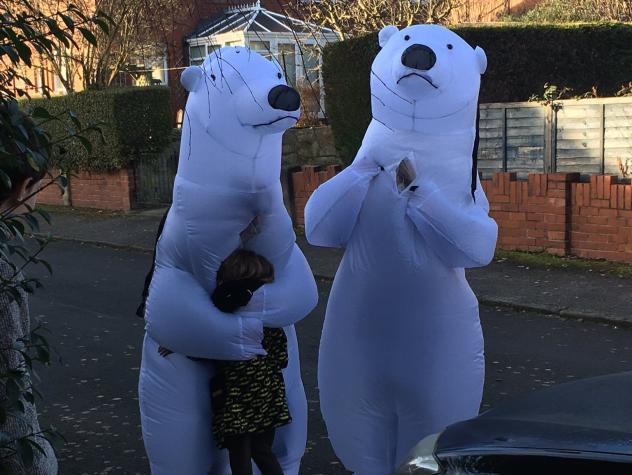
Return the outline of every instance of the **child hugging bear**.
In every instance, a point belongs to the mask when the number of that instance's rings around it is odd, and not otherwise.
[[[283,471],[272,449],[276,428],[288,424],[291,420],[285,393],[285,386],[282,371],[288,363],[287,339],[283,328],[264,328],[263,347],[267,355],[244,361],[214,361],[218,372],[210,382],[211,401],[213,409],[213,434],[219,448],[228,449],[232,475],[252,475],[252,460],[264,475],[283,475]],[[223,312],[231,313],[248,304],[254,292],[263,285],[274,281],[274,270],[269,261],[262,256],[246,250],[237,249],[223,261],[217,273],[217,286],[212,296],[213,303]],[[173,352],[161,346],[158,351],[164,358]]]

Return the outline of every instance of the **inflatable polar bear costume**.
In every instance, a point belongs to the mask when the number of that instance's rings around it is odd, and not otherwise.
[[[379,34],[381,49],[371,67],[372,120],[353,164],[317,189],[306,206],[306,233],[310,244],[347,248],[335,278],[328,305],[320,349],[318,376],[322,411],[335,452],[347,468],[360,475],[391,475],[418,440],[452,423],[478,414],[484,379],[483,341],[478,312],[478,303],[465,278],[464,268],[488,265],[493,256],[498,226],[488,215],[488,203],[479,183],[473,199],[472,156],[480,79],[486,68],[486,56],[480,48],[474,49],[450,30],[434,25],[415,25],[400,31],[394,26],[385,27]],[[404,168],[412,169],[413,181],[397,185]]]
[[[300,372],[297,342],[293,324],[308,314],[317,304],[317,290],[310,268],[296,244],[292,224],[283,204],[280,181],[282,133],[297,121],[300,111],[298,94],[287,86],[278,65],[245,48],[221,48],[207,57],[202,65],[188,68],[182,73],[182,83],[189,92],[177,175],[174,184],[173,203],[157,246],[155,269],[146,306],[146,329],[139,386],[143,436],[153,475],[223,475],[229,473],[226,452],[218,450],[212,438],[209,381],[213,374],[212,362],[195,362],[185,356],[222,360],[246,360],[262,353],[263,326],[286,328],[290,363],[284,373],[292,423],[278,430],[274,448],[286,475],[297,475],[306,443],[307,407]],[[245,242],[245,247],[267,257],[275,267],[275,282],[261,287],[244,310],[232,315],[221,313],[209,300],[216,283],[216,272],[223,260],[242,243],[240,235],[256,218],[257,233]],[[158,344],[177,352],[164,359],[158,354]]]

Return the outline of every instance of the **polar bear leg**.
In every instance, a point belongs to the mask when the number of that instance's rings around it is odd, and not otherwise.
[[[379,376],[374,376],[364,369],[360,361],[368,359],[350,349],[350,344],[338,345],[340,335],[333,337],[325,329],[321,343],[319,360],[318,377],[321,410],[327,429],[327,433],[335,453],[347,469],[358,475],[392,475],[395,462],[397,435],[397,417],[390,393]]]
[[[211,415],[209,391],[209,370],[201,363],[194,362],[184,356],[174,353],[163,359],[158,353],[158,344],[146,335],[144,342],[139,387],[141,418],[143,437],[151,468],[152,475],[226,475],[228,471],[228,462],[225,452],[217,449],[211,434]]]
[[[485,371],[482,333],[476,309],[461,315],[443,315],[427,316],[435,322],[433,334],[443,336],[438,346],[432,348],[432,364],[423,365],[419,370],[418,377],[413,377],[412,371],[403,377],[409,378],[408,391],[402,391],[397,396],[397,450],[396,457],[397,465],[402,463],[412,448],[426,436],[442,431],[448,425],[474,417],[478,414],[482,397]],[[420,357],[421,362],[427,358]]]
[[[324,403],[323,414],[327,427],[329,437],[336,454],[347,470],[353,471],[357,475],[392,475],[394,468],[397,437],[396,430],[396,418],[394,413],[375,409],[358,412],[357,407],[367,402],[346,393],[346,389],[340,388],[340,392],[344,392],[344,398],[356,403],[355,407],[341,408],[334,408],[321,398],[321,404]]]

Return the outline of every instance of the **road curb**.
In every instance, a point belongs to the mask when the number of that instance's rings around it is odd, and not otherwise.
[[[522,311],[527,311],[541,314],[547,316],[554,316],[579,321],[590,321],[600,323],[605,323],[619,326],[632,327],[632,321],[624,318],[611,315],[604,315],[592,312],[587,312],[577,309],[570,309],[566,307],[558,307],[546,305],[526,304],[499,297],[482,296],[478,298],[479,304],[487,306],[497,306]]]
[[[105,241],[101,241],[77,238],[65,237],[36,233],[35,236],[45,238],[50,237],[51,241],[73,242],[81,244],[86,244],[101,247],[105,247],[124,250],[129,250],[151,254],[153,253],[153,248],[150,249],[139,246],[129,245]]]
[[[566,307],[558,307],[550,305],[527,304],[510,299],[501,297],[483,296],[478,296],[479,304],[487,306],[495,306],[513,309],[513,310],[534,312],[542,315],[559,317],[579,321],[589,321],[627,327],[632,327],[632,315],[630,320],[621,317],[610,315],[604,315]],[[127,245],[105,241],[100,241],[51,235],[51,240],[56,241],[72,242],[110,248],[135,251],[147,254],[153,253],[153,248],[150,249],[139,246]],[[333,282],[333,276],[318,273],[314,273],[314,278],[320,281]],[[35,234],[40,237],[47,237],[48,235],[41,234]]]

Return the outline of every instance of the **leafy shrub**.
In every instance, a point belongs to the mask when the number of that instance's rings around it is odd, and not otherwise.
[[[298,80],[296,88],[301,97],[301,115],[299,120],[296,125],[298,127],[307,127],[320,125],[321,100],[320,93],[320,86],[316,83],[309,83],[309,81],[303,78]]]
[[[473,46],[481,46],[487,53],[489,67],[483,79],[480,96],[481,102],[501,102],[526,101],[535,94],[540,94],[545,84],[558,84],[576,91],[592,91],[594,87],[601,96],[613,96],[632,80],[632,25],[611,23],[558,25],[548,24],[500,24],[495,25],[456,27],[452,29]],[[337,146],[344,160],[350,161],[359,147],[363,134],[370,120],[370,101],[369,80],[370,66],[379,49],[376,33],[328,45],[324,50],[323,70],[327,116],[332,126]]]
[[[110,19],[99,12],[87,15],[72,4],[53,13],[47,8],[45,12],[28,0],[9,1],[11,8],[4,8],[0,20],[0,55],[3,65],[0,69],[0,197],[0,260],[3,270],[0,280],[0,295],[4,305],[13,301],[22,302],[25,292],[30,293],[42,285],[39,279],[26,277],[26,272],[33,264],[42,264],[51,272],[50,265],[39,257],[49,240],[32,234],[39,232],[39,218],[50,221],[46,213],[30,208],[27,203],[37,189],[28,197],[16,196],[16,185],[24,183],[27,178],[37,179],[46,176],[54,149],[63,157],[62,145],[75,142],[90,149],[90,140],[83,134],[98,131],[98,127],[84,127],[75,114],[70,112],[54,115],[43,107],[33,108],[30,114],[25,114],[16,99],[25,97],[36,87],[25,73],[32,64],[32,55],[54,54],[62,44],[66,48],[77,45],[77,39],[81,37],[91,45],[96,43],[94,35],[87,27],[92,26],[107,34],[111,25]],[[34,362],[48,364],[50,360],[50,346],[42,334],[42,327],[38,325],[27,335],[4,335],[0,344],[0,474],[15,473],[16,465],[23,465],[29,474],[36,457],[44,452],[44,445],[47,441],[57,448],[61,437],[52,426],[37,431],[36,426],[26,427],[25,433],[15,431],[5,424],[9,420],[21,420],[27,424],[33,423],[27,410],[39,394],[30,375]],[[50,180],[43,179],[43,188],[57,184],[63,185],[63,177],[48,173]],[[51,135],[39,125],[57,123],[60,135]],[[44,86],[44,94],[51,92]],[[12,317],[2,314],[3,319]]]
[[[29,105],[35,108],[42,107],[53,115],[60,115],[68,111],[79,117],[90,117],[92,122],[99,125],[101,137],[92,136],[94,144],[85,148],[87,142],[70,144],[63,156],[57,155],[57,165],[64,169],[102,171],[119,169],[125,167],[140,153],[160,150],[169,143],[171,130],[171,112],[169,102],[169,89],[164,87],[129,87],[87,91],[69,95],[31,100]],[[58,121],[52,121],[42,125],[52,136],[59,135],[62,131],[63,124]]]

